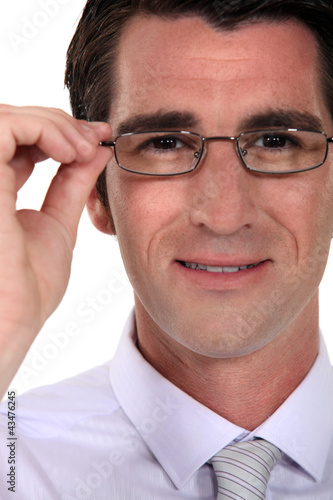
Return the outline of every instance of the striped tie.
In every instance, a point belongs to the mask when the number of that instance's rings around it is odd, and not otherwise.
[[[262,439],[256,439],[253,441],[241,442],[228,446],[215,455],[211,460],[217,478],[218,486],[218,493],[217,500],[229,499],[242,500],[264,500],[266,496],[266,490],[271,471],[281,457],[281,451],[276,447],[270,443]]]

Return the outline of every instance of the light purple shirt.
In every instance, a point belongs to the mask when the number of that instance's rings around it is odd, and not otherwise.
[[[274,468],[268,485],[267,500],[333,500],[333,375],[325,345],[321,337],[320,353],[312,369],[301,384],[276,412],[252,433],[234,425],[202,405],[173,385],[144,360],[135,345],[134,319],[132,315],[127,324],[114,359],[109,363],[61,383],[36,389],[19,398],[16,414],[16,494],[8,490],[8,433],[7,402],[3,403],[0,421],[0,500],[129,500],[216,499],[217,489],[213,468],[206,463],[214,454],[234,440],[262,437],[279,447],[283,453],[282,461]]]

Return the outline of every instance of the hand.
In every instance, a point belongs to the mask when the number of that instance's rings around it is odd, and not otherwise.
[[[110,125],[104,123],[91,123],[76,120],[60,110],[34,107],[15,107],[0,104],[0,399],[41,327],[63,298],[68,282],[72,256],[79,220],[89,194],[93,188],[98,176],[112,156],[112,149],[100,147],[98,142],[108,140],[111,135]],[[32,172],[35,164],[48,158],[52,158],[61,164],[57,173],[51,183],[40,211],[28,210],[17,211],[15,206],[17,191],[26,181]]]

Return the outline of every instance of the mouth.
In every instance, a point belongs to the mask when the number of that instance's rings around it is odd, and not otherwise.
[[[256,267],[263,263],[264,261],[259,262],[247,265],[231,266],[213,266],[196,263],[181,261],[177,261],[182,265],[187,268],[194,270],[205,271],[211,273],[236,273],[241,271],[245,271]]]

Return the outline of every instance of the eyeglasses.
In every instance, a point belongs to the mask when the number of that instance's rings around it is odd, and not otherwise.
[[[318,168],[326,161],[328,150],[328,143],[333,142],[333,138],[328,138],[324,132],[293,129],[268,129],[245,132],[236,137],[229,137],[219,136],[206,138],[192,132],[184,131],[153,131],[129,133],[118,136],[114,141],[102,142],[100,145],[114,147],[116,161],[121,168],[132,173],[154,176],[170,176],[186,174],[194,170],[207,153],[206,142],[211,141],[234,141],[236,145],[236,150],[244,166],[251,171],[266,174],[289,174],[302,172]]]

